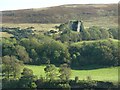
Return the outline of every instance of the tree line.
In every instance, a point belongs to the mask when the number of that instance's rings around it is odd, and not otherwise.
[[[52,63],[50,64],[55,64],[56,66],[61,64],[66,63],[70,64],[71,66],[75,66],[79,67],[91,64],[92,65],[96,65],[111,66],[115,66],[119,65],[119,52],[118,47],[119,49],[118,42],[119,41],[112,39],[101,40],[95,41],[86,41],[69,44],[65,44],[48,37],[47,37],[43,35],[37,37],[23,38],[19,41],[17,41],[14,37],[13,39],[9,38],[4,38],[2,44],[3,49],[2,51],[3,57],[6,56],[13,56],[20,61],[21,61],[25,64],[39,65]]]

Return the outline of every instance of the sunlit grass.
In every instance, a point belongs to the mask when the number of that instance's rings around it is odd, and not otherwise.
[[[53,29],[55,29],[55,26],[58,25],[59,26],[61,24],[47,24],[33,23],[23,23],[19,24],[7,23],[2,23],[2,26],[5,27],[11,27],[9,28],[13,27],[11,28],[15,27],[13,28],[20,27],[21,29],[25,29],[29,27],[34,27],[35,30],[44,31],[48,30],[46,31]]]
[[[74,79],[75,76],[77,76],[82,80],[86,80],[86,77],[89,76],[90,76],[92,80],[106,81],[118,81],[118,67],[113,67],[111,68],[104,68],[100,69],[88,70],[72,70],[72,77],[70,78]]]
[[[110,68],[104,68],[89,70],[72,70],[71,79],[73,79],[77,76],[78,76],[80,80],[86,80],[88,76],[90,76],[92,80],[107,81],[111,81],[115,82],[113,81],[117,82],[118,80],[118,68],[120,69],[120,67],[108,67]],[[42,76],[45,77],[45,73],[44,70],[45,66],[41,66],[29,65],[24,66],[31,69],[32,69],[35,75],[39,76],[38,77]]]
[[[119,41],[120,43],[120,40],[109,38],[108,39],[104,39],[96,40],[84,41],[77,42],[72,44],[74,46],[75,45],[79,45],[80,47],[80,44],[85,43],[89,44],[90,43],[98,42],[102,42],[110,40],[116,44],[118,44]]]
[[[9,37],[13,36],[13,35],[6,32],[0,32],[0,38],[3,37]]]

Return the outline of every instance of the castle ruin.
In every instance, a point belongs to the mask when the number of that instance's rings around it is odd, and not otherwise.
[[[82,23],[82,21],[76,21],[78,20],[74,21],[70,21],[68,22],[68,26],[71,30],[75,31],[80,32],[82,31],[81,27]]]

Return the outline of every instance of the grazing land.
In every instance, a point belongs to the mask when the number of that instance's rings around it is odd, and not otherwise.
[[[42,31],[47,31],[52,29],[53,31],[55,28],[55,26],[59,26],[61,24],[48,24],[34,23],[22,23],[18,24],[12,23],[2,23],[3,28],[4,27],[8,27],[15,28],[20,27],[21,29],[25,29],[29,27],[34,27],[35,30]]]
[[[73,79],[77,76],[78,76],[80,80],[86,80],[88,76],[90,76],[92,80],[105,81],[119,82],[118,81],[118,69],[120,69],[120,67],[110,67],[106,68],[95,69],[89,70],[72,70],[71,80],[72,79]],[[45,74],[44,70],[45,66],[41,66],[31,65],[27,65],[24,67],[26,67],[33,70],[35,76],[36,74],[38,77],[43,76],[45,76]]]
[[[3,37],[11,37],[13,35],[6,32],[0,32],[0,38]]]

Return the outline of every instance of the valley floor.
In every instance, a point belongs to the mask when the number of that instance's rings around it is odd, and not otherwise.
[[[72,79],[73,79],[77,76],[78,76],[80,80],[86,80],[88,76],[91,77],[92,80],[105,81],[119,82],[118,81],[118,69],[120,69],[120,67],[110,67],[106,68],[95,69],[89,70],[72,70],[71,80]],[[25,65],[25,67],[26,67],[33,70],[34,74],[38,76],[38,77],[43,76],[44,78],[45,74],[44,70],[45,66],[41,66],[29,65]]]

